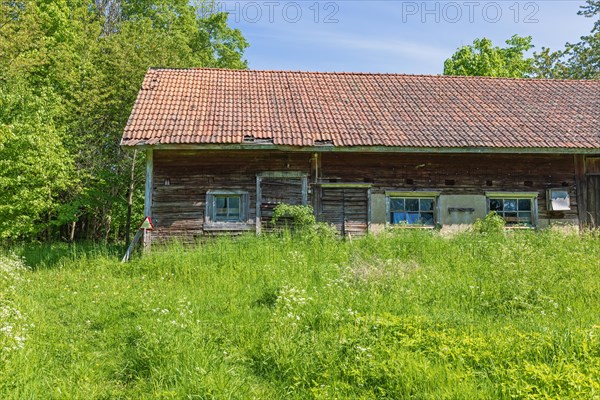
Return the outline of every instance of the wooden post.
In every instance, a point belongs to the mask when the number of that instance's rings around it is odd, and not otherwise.
[[[149,147],[146,151],[146,171],[145,192],[144,211],[145,217],[152,217],[152,206],[153,184],[153,149]],[[144,252],[148,249],[151,243],[151,233],[147,233],[145,228],[144,230],[143,240]]]
[[[367,233],[371,233],[372,229],[371,228],[371,196],[372,190],[370,186],[367,190]]]
[[[319,153],[313,153],[310,164],[310,185],[309,185],[311,193],[311,203],[316,217],[318,218],[320,211],[320,189],[318,185],[320,180],[321,166],[321,158]]]
[[[151,240],[151,232],[153,231],[150,231],[145,228],[143,230],[143,249],[144,253],[148,252],[150,250]]]
[[[146,167],[145,188],[145,192],[144,213],[145,217],[151,217],[152,209],[153,182],[153,149],[149,147],[146,151]]]
[[[262,197],[262,193],[261,184],[262,180],[261,176],[257,175],[256,180],[256,198],[255,202],[256,204],[255,221],[256,225],[255,226],[256,234],[260,236],[262,228],[261,221],[261,211]]]

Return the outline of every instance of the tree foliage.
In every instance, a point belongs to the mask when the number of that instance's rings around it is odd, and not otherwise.
[[[525,56],[526,52],[534,47],[530,36],[524,37],[513,35],[510,39],[506,40],[507,47],[502,48],[494,45],[490,39],[484,38],[474,40],[473,44],[461,47],[448,59],[444,62],[444,75],[477,76],[507,77],[514,78],[528,77],[532,72],[533,59]]]
[[[91,239],[123,238],[127,212],[133,152],[122,150],[119,145],[120,137],[145,73],[150,66],[186,68],[196,67],[246,68],[243,53],[248,44],[239,30],[228,27],[227,14],[216,12],[211,2],[192,4],[186,0],[23,0],[0,3],[0,194],[0,238],[59,238],[72,236]],[[135,192],[136,220],[141,217],[141,187],[134,183]],[[136,163],[143,165],[144,157],[137,157]],[[133,176],[139,183],[141,169]]]
[[[544,78],[591,79],[600,79],[600,0],[587,0],[585,5],[581,6],[581,10],[577,13],[587,18],[596,19],[589,35],[582,36],[579,42],[573,43],[566,42],[564,49],[556,51],[546,48],[542,48],[541,52],[535,54],[535,60],[534,67],[536,76]]]
[[[76,183],[73,164],[61,140],[62,132],[54,121],[59,112],[56,107],[57,97],[50,92],[43,92],[36,95],[24,83],[12,83],[0,89],[0,239],[5,238],[32,235],[68,220],[67,211],[61,207],[71,200],[71,192]]]

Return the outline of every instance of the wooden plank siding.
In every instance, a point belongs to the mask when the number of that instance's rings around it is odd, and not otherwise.
[[[156,228],[153,234],[160,239],[171,237],[178,237],[186,240],[203,234],[216,232],[217,230],[205,231],[206,193],[210,190],[233,189],[247,191],[249,196],[249,224],[254,224],[256,216],[256,175],[266,171],[296,171],[308,174],[310,167],[310,155],[302,153],[265,152],[257,151],[253,152],[243,151],[234,152],[216,151],[166,151],[154,151],[153,209],[153,221]],[[233,224],[229,226],[229,231],[245,231],[250,227]],[[295,194],[297,189],[293,184],[294,194],[281,196],[288,199]],[[164,184],[168,178],[169,185]]]
[[[577,220],[577,202],[575,178],[575,164],[573,155],[499,154],[407,154],[403,153],[391,154],[364,155],[341,153],[324,153],[322,157],[321,164],[323,181],[332,182],[367,182],[372,184],[372,193],[383,193],[387,190],[440,190],[442,195],[451,194],[483,194],[488,191],[527,192],[538,191],[538,218]],[[563,187],[569,190],[572,208],[569,212],[547,212],[546,189]]]
[[[345,236],[363,235],[368,231],[369,217],[369,187],[360,187],[344,186],[340,187],[324,185],[320,187],[320,212],[317,220],[333,224],[340,233]]]
[[[152,211],[156,237],[163,238],[176,236],[188,238],[209,233],[205,228],[206,193],[210,190],[243,190],[249,194],[249,225],[240,230],[255,230],[257,178],[262,173],[260,180],[262,227],[272,214],[272,209],[277,202],[301,203],[303,189],[299,179],[284,179],[263,174],[268,171],[301,173],[308,178],[308,195],[305,200],[314,206],[319,219],[339,225],[346,219],[349,233],[354,234],[367,231],[369,224],[369,193],[381,194],[388,190],[435,190],[445,194],[484,194],[489,191],[538,192],[538,218],[557,220],[577,220],[578,206],[575,178],[575,157],[571,155],[507,154],[340,153],[332,152],[313,153],[273,151],[229,151],[223,150],[199,151],[155,150],[153,156]],[[571,210],[563,212],[547,212],[546,191],[550,188],[566,188],[571,196]],[[359,184],[363,186],[353,188],[342,184]]]
[[[585,219],[584,220],[587,225],[593,227],[600,227],[600,157],[586,157],[585,162],[585,185],[587,196],[585,197],[586,205]]]
[[[269,231],[276,227],[271,224],[274,209],[277,205],[282,203],[294,205],[299,205],[303,204],[303,184],[301,178],[289,178],[263,177],[261,180],[261,201],[260,205],[261,215],[261,226],[263,232]],[[286,224],[287,221],[281,221],[280,227]]]

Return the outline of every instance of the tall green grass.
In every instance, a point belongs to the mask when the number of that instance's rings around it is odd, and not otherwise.
[[[170,245],[123,264],[111,249],[77,250],[39,257],[35,269],[25,270],[13,267],[22,262],[3,255],[0,262],[13,272],[1,281],[2,305],[23,314],[19,320],[12,315],[13,332],[0,331],[0,346],[10,346],[17,330],[23,344],[0,355],[0,398],[240,398],[388,398],[393,399],[600,398],[600,237],[593,233],[567,235],[551,231],[477,235],[464,234],[445,239],[435,232],[408,230],[344,241],[326,237],[296,237],[292,235],[221,237],[196,246]],[[35,260],[33,248],[26,260]]]

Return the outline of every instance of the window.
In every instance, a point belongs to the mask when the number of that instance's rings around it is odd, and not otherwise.
[[[550,211],[566,211],[571,209],[570,204],[570,197],[569,193],[567,189],[562,188],[562,189],[547,189],[548,209]]]
[[[213,221],[218,222],[241,222],[240,205],[241,199],[241,195],[214,195],[215,201],[215,212],[214,216]]]
[[[435,226],[435,194],[430,194],[426,195],[414,192],[407,193],[388,193],[388,224],[400,224],[420,226]]]
[[[248,218],[248,195],[246,191],[226,190],[220,190],[218,191],[208,191],[206,201],[206,216],[207,222],[222,223],[245,223]]]
[[[490,212],[495,212],[506,221],[507,226],[535,226],[537,218],[537,210],[536,203],[537,193],[495,193],[493,194],[487,194],[488,198],[488,208]]]

